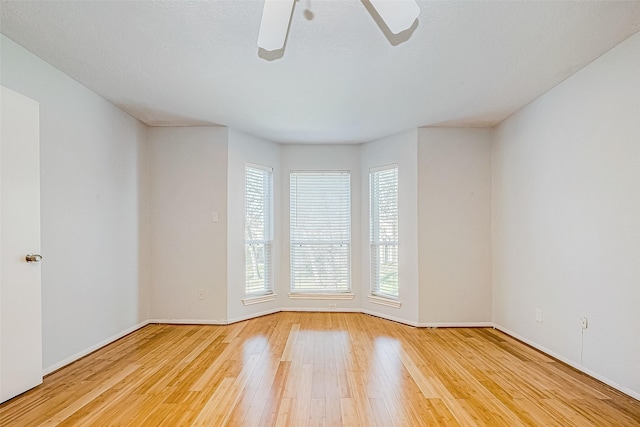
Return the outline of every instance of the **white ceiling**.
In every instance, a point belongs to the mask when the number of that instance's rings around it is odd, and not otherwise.
[[[213,124],[225,125],[277,142],[363,142],[419,126],[493,126],[636,32],[640,31],[640,1],[418,1],[421,13],[413,30],[394,38],[377,24],[368,1],[296,0],[285,51],[270,55],[259,51],[256,44],[262,11],[262,0],[198,1],[1,1],[1,32],[150,126]]]

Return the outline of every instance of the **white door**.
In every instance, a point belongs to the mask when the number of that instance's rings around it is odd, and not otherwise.
[[[5,401],[37,385],[42,383],[41,275],[39,262],[26,262],[27,254],[40,254],[40,189],[39,166],[39,103],[4,87],[0,86],[0,240],[1,244],[0,259],[0,403]]]

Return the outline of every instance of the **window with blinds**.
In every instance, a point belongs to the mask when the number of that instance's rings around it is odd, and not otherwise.
[[[397,165],[392,165],[370,170],[370,246],[371,290],[372,294],[385,297],[397,298],[399,294],[398,290],[398,170]]]
[[[291,293],[329,293],[350,291],[350,257],[351,225],[350,172],[292,172],[290,176],[290,235]]]
[[[272,257],[273,231],[272,216],[273,194],[273,170],[269,168],[253,165],[247,165],[245,169],[245,291],[247,295],[256,295],[272,293],[273,261]]]

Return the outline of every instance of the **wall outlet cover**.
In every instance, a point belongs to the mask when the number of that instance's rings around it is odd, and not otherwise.
[[[588,318],[586,317],[581,317],[580,320],[582,329],[587,329],[588,327]]]

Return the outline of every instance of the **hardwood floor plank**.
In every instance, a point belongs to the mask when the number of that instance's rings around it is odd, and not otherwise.
[[[312,380],[312,372],[313,368],[311,364],[302,364],[295,395],[295,404],[292,411],[291,418],[292,425],[297,426],[303,426],[307,425],[310,417]]]
[[[292,399],[287,398],[283,398],[279,407],[275,425],[278,427],[283,427],[291,425],[290,417],[292,404],[293,404]]]
[[[496,330],[486,328],[418,329],[367,315],[351,313],[280,313],[225,326],[203,325],[149,325],[46,377],[42,385],[0,405],[1,427],[46,426],[346,426],[567,426],[640,426],[640,402],[589,377]]]
[[[73,401],[72,403],[62,408],[56,413],[40,425],[47,426],[57,425],[77,411],[94,400],[99,396],[123,380],[138,369],[139,369],[139,365],[130,365],[110,379],[102,383],[90,392]]]
[[[322,427],[326,426],[326,400],[323,398],[313,398],[312,396],[311,400],[308,425],[311,427]]]
[[[268,426],[275,425],[283,397],[284,389],[290,367],[290,362],[279,362],[277,369],[270,388],[268,397],[265,402],[261,415],[259,426]]]
[[[282,354],[281,361],[291,361],[293,356],[293,351],[294,351],[298,333],[300,326],[299,324],[294,324],[291,328],[285,347]]]
[[[347,427],[352,426],[360,426],[363,424],[360,424],[357,413],[356,406],[352,398],[341,398],[340,401],[341,410],[343,426]]]

